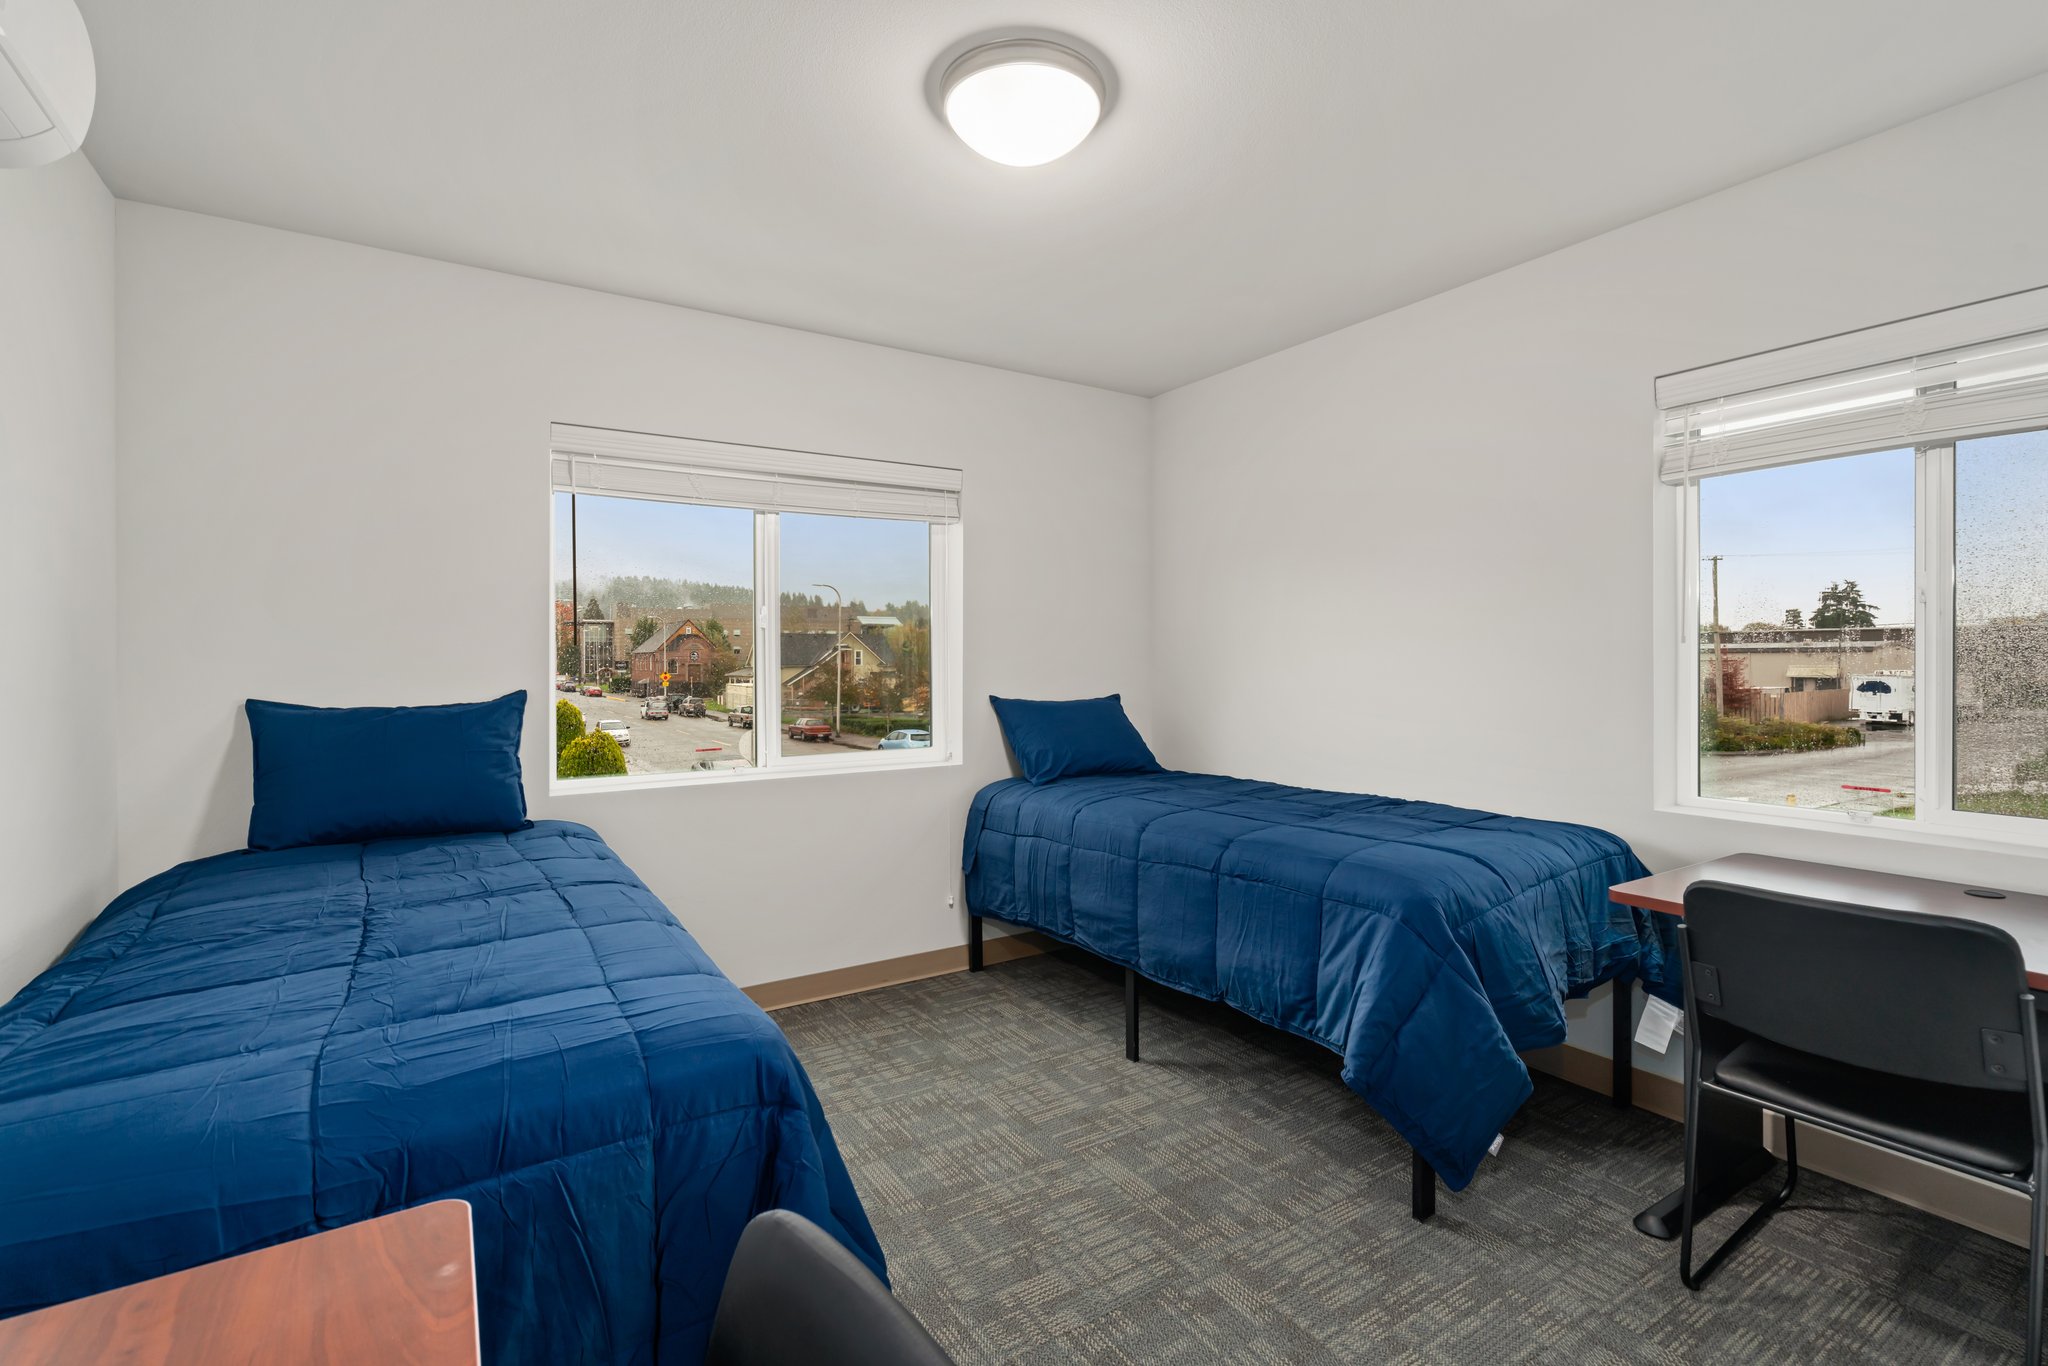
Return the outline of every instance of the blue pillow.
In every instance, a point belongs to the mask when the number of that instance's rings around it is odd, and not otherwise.
[[[251,848],[264,850],[405,836],[520,829],[528,825],[518,751],[526,693],[521,690],[487,702],[415,707],[322,708],[252,699],[245,702],[254,746],[254,799],[248,839]]]
[[[1118,694],[1102,698],[1068,701],[1028,701],[990,696],[990,702],[1026,780],[1040,785],[1059,778],[1112,773],[1152,773],[1164,771],[1125,714]]]

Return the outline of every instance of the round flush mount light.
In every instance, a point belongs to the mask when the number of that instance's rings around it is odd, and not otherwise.
[[[1104,113],[1108,88],[1100,66],[1071,46],[1042,38],[1008,38],[974,44],[944,66],[937,99],[945,121],[974,152],[1006,166],[1031,167],[1051,162],[1073,150],[1090,134]]]

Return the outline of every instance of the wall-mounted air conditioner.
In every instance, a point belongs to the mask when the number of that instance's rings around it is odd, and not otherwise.
[[[78,149],[84,138],[96,101],[96,76],[89,36],[75,0],[0,0],[0,168],[32,167],[52,162]]]

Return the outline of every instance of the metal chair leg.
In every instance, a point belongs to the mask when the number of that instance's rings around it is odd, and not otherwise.
[[[2044,1255],[2048,1255],[2048,1199],[2044,1197],[2038,1166],[2030,1196],[2030,1252],[2025,1360],[2031,1366],[2038,1366],[2042,1345],[2044,1272]]]
[[[2022,992],[2018,998],[2027,1062],[2027,1090],[2033,1139],[2032,1168],[2029,1174],[2030,1224],[2026,1357],[2027,1366],[2039,1366],[2043,1330],[2044,1255],[2048,1255],[2048,1192],[2044,1192],[2044,1183],[2048,1183],[2048,1099],[2044,1099],[2044,1083],[2036,1002],[2031,992]]]
[[[1697,1156],[1692,1124],[1688,1126],[1686,1185],[1681,1230],[1680,1266],[1681,1280],[1688,1290],[1698,1291],[1732,1251],[1761,1227],[1796,1191],[1799,1173],[1796,1145],[1796,1124],[1792,1117],[1785,1115],[1786,1179],[1781,1189],[1762,1203],[1695,1271],[1692,1265],[1692,1249],[1694,1225],[1694,1197],[1697,1180]]]

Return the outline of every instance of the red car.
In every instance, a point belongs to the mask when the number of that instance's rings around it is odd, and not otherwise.
[[[602,687],[595,685],[587,685],[582,689],[583,695],[591,697],[602,697],[604,694]]]
[[[829,741],[833,735],[832,727],[821,720],[813,719],[802,719],[786,727],[787,737],[792,740]]]

